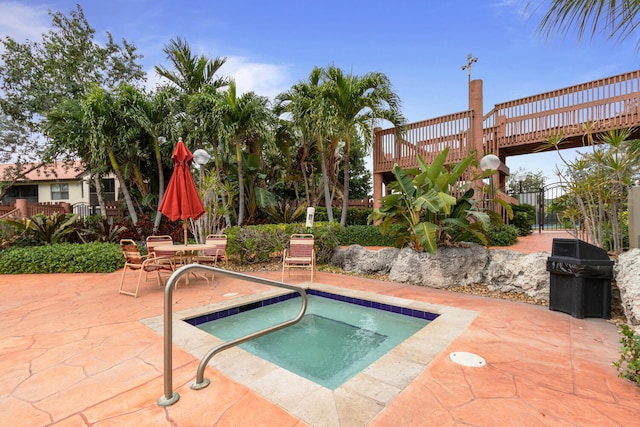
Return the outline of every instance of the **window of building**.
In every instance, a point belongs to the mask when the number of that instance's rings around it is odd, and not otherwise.
[[[54,200],[68,200],[69,198],[69,185],[67,184],[63,184],[57,183],[59,184],[51,184],[51,199]]]
[[[38,203],[38,185],[14,185],[7,190],[5,195],[3,199],[2,198],[2,203],[11,204],[15,203],[15,199],[26,199],[30,203]]]
[[[103,197],[104,201],[116,201],[115,182],[115,178],[104,178],[102,180],[103,192],[104,190]],[[92,207],[98,205],[98,201],[95,186],[92,180],[90,184],[90,203]]]

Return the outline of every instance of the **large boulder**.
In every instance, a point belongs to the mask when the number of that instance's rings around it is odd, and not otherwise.
[[[614,276],[617,286],[620,290],[621,304],[629,324],[636,332],[640,333],[640,249],[636,248],[622,254],[618,257],[616,265],[614,267]]]
[[[335,250],[332,262],[348,271],[366,274],[382,274],[389,273],[389,279],[395,282],[412,284],[442,289],[477,284],[486,284],[490,290],[506,293],[523,293],[533,298],[542,300],[549,299],[550,273],[546,271],[546,262],[551,253],[539,252],[528,254],[507,250],[488,249],[474,244],[467,244],[463,246],[439,247],[436,254],[418,252],[409,248],[400,249],[390,248],[374,251],[355,245]],[[620,291],[621,304],[630,325],[640,334],[640,249],[633,249],[618,256],[614,269],[614,278]]]
[[[391,268],[389,278],[394,282],[415,284],[437,288],[447,288],[470,285],[483,282],[483,272],[489,262],[488,249],[475,244],[468,244],[464,246],[439,247],[435,254],[420,252],[407,248],[401,250],[396,261]]]
[[[378,250],[370,250],[358,245],[352,245],[346,248],[338,248],[334,253],[332,259],[332,263],[341,267],[346,271],[353,272],[360,274],[388,274],[400,251],[398,248],[385,248]]]
[[[527,254],[509,250],[489,250],[489,262],[484,273],[484,281],[490,290],[506,293],[523,293],[533,298],[541,300],[549,298],[550,275],[546,270],[546,261],[549,256],[549,252],[539,252]]]

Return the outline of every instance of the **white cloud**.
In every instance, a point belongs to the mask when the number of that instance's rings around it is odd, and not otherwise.
[[[283,65],[253,62],[243,57],[232,56],[227,58],[227,62],[218,70],[218,74],[222,77],[231,77],[236,81],[238,95],[248,92],[253,91],[258,95],[267,97],[272,100],[276,95],[289,89],[292,84],[288,67]],[[153,68],[147,70],[147,88],[152,89],[161,83],[166,83],[165,79],[159,77]]]
[[[34,41],[40,40],[42,34],[47,32],[50,28],[51,19],[48,14],[48,9],[45,7],[34,7],[26,6],[17,2],[0,2],[0,9],[2,12],[0,15],[0,35],[3,37],[9,36],[17,41],[22,42],[27,40]]]
[[[266,96],[272,99],[278,94],[288,89],[291,85],[288,67],[283,65],[252,62],[246,58],[242,57],[228,57],[227,62],[220,70],[225,75],[231,76],[235,79],[239,93],[254,91],[257,95]]]

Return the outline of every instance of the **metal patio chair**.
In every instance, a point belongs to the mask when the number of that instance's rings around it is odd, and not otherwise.
[[[163,287],[163,282],[160,273],[165,272],[171,273],[175,270],[173,264],[168,262],[164,259],[156,256],[155,252],[151,252],[147,255],[141,255],[138,247],[134,241],[130,239],[121,239],[120,244],[125,260],[125,263],[118,293],[137,297],[143,272],[146,280],[149,272],[156,272],[157,276],[158,285]],[[124,290],[124,283],[126,274],[128,270],[139,270],[139,274],[135,291]]]
[[[311,277],[310,281],[313,282],[315,267],[315,261],[314,236],[311,234],[293,234],[290,239],[289,247],[285,249],[283,254],[282,275],[282,281],[284,281],[285,270],[289,270],[289,276],[291,268],[305,269],[309,269],[311,273]]]

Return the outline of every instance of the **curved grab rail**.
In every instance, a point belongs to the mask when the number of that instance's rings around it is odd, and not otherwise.
[[[256,283],[297,291],[302,296],[302,307],[300,313],[293,319],[237,339],[218,345],[207,353],[201,361],[198,368],[196,380],[191,386],[192,389],[199,389],[207,387],[210,381],[204,378],[204,370],[209,360],[217,353],[250,340],[296,323],[304,316],[307,305],[307,295],[304,289],[297,286],[271,280],[200,264],[191,264],[181,267],[172,274],[165,285],[164,306],[164,395],[158,399],[158,405],[165,407],[176,403],[179,399],[179,394],[173,391],[172,380],[172,299],[173,291],[178,280],[181,276],[188,273],[192,270],[203,270],[229,277],[236,278]]]

